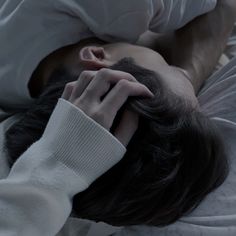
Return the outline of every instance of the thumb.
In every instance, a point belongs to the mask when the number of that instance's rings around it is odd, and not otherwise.
[[[138,114],[131,111],[125,110],[122,117],[120,122],[117,127],[114,133],[114,136],[126,147],[127,147],[131,139],[138,128],[139,119],[139,115]]]

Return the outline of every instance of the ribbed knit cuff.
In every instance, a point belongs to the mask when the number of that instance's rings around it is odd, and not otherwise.
[[[83,111],[64,99],[59,99],[58,103],[51,117],[41,140],[48,149],[52,152],[56,159],[71,169],[87,183],[90,184],[122,159],[126,151],[126,149],[111,133],[89,117]]]

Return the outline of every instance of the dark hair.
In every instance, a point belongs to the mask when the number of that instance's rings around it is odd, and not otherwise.
[[[134,64],[131,59],[125,58],[111,68],[130,73],[140,82],[146,85],[155,95],[154,99],[129,98],[116,117],[112,129],[116,126],[123,109],[129,109],[136,112],[141,116],[138,129],[127,147],[127,151],[122,160],[93,183],[89,188],[75,196],[73,202],[73,212],[77,217],[97,221],[102,221],[115,226],[135,225],[142,224],[158,226],[163,226],[173,223],[182,216],[187,214],[197,207],[206,195],[222,184],[228,173],[228,165],[223,144],[216,127],[209,118],[193,108],[186,100],[172,93],[161,81],[155,73]],[[66,72],[58,70],[52,77],[47,87],[34,103],[23,115],[20,121],[13,125],[6,133],[6,147],[12,164],[32,143],[39,139],[43,133],[52,112],[63,90],[66,83],[76,79]]]

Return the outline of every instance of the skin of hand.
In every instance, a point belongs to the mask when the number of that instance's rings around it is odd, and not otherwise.
[[[146,98],[153,98],[154,96],[152,92],[147,87],[140,83],[130,74],[120,71],[116,71],[109,69],[102,69],[98,71],[86,71],[82,72],[77,81],[69,83],[66,86],[63,93],[62,98],[68,101],[83,111],[87,115],[110,132],[111,127],[118,111],[130,96],[140,96]],[[125,110],[121,119],[120,123],[117,127],[113,135],[126,147],[136,131],[138,127],[138,122],[139,118],[138,115],[131,111]],[[110,90],[110,89],[113,84],[115,86]],[[128,122],[129,126],[126,126]]]

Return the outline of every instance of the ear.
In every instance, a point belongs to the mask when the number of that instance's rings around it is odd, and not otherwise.
[[[109,62],[107,55],[103,47],[91,46],[85,46],[87,47],[83,47],[80,51],[80,60],[83,65],[88,69],[92,69],[90,70],[97,69],[106,68],[112,66],[113,63]]]

